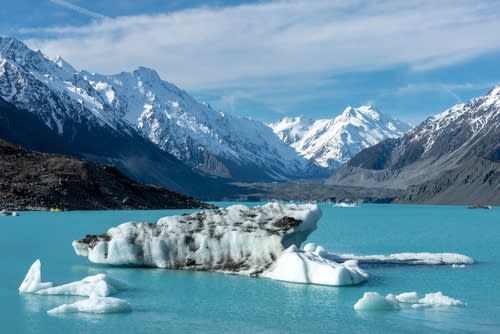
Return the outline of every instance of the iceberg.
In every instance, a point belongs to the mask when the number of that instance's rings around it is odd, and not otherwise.
[[[217,271],[257,276],[270,267],[283,252],[283,250],[293,245],[299,247],[316,228],[321,215],[320,208],[315,204],[291,204],[269,203],[265,205],[252,208],[241,205],[234,205],[226,208],[183,215],[160,218],[155,224],[132,222],[125,223],[110,229],[106,233],[99,235],[88,235],[83,239],[72,242],[76,254],[87,257],[91,262],[115,265],[142,266],[165,268]]]
[[[375,292],[365,292],[362,298],[357,301],[354,306],[354,309],[360,311],[360,310],[364,311],[373,310],[396,310],[400,308],[398,303],[395,299],[391,294],[386,297],[384,297],[379,294]]]
[[[338,286],[358,284],[366,280],[369,275],[360,268],[359,268],[356,261],[347,261],[342,264],[326,259],[314,253],[319,246],[315,249],[309,244],[304,251],[300,251],[294,244],[284,251],[271,268],[263,272],[261,276],[272,279],[300,283],[309,283],[314,284]]]
[[[415,308],[426,307],[440,307],[457,306],[461,306],[465,304],[461,301],[444,295],[440,292],[430,293],[426,294],[425,297],[421,298],[418,302],[411,306]]]
[[[38,258],[31,266],[26,275],[24,279],[19,287],[19,292],[26,293],[31,293],[36,292],[40,290],[52,287],[53,283],[51,282],[41,282],[41,263]]]
[[[105,274],[96,274],[98,275],[89,276],[79,281],[69,283],[36,291],[37,294],[50,295],[68,295],[89,296],[94,295],[102,297],[106,297],[128,288],[128,284]]]
[[[118,313],[131,312],[132,308],[128,301],[122,299],[111,297],[103,297],[93,294],[89,298],[70,304],[64,304],[54,308],[47,311],[48,314],[73,313],[77,312],[94,313]]]
[[[416,292],[406,292],[398,295],[388,294],[385,298],[376,292],[365,292],[362,298],[357,301],[354,306],[354,310],[361,311],[386,310],[397,310],[403,307],[410,307],[414,309],[436,307],[461,306],[465,304],[461,301],[444,295],[440,292],[428,293],[423,297],[419,297]]]

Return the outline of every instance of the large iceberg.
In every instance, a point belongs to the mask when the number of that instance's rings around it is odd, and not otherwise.
[[[287,249],[283,253],[272,266],[260,276],[272,279],[300,283],[307,283],[338,286],[358,284],[366,280],[368,276],[366,272],[359,268],[356,261],[347,261],[342,264],[326,259],[315,253],[306,247],[305,251],[298,250],[294,244]]]
[[[319,207],[314,204],[291,204],[269,203],[265,205],[252,208],[241,205],[234,205],[227,208],[184,215],[165,217],[153,224],[129,222],[110,229],[102,235],[87,235],[84,239],[73,242],[73,248],[78,255],[87,256],[91,262],[116,265],[147,266],[165,268],[220,271],[242,274],[258,275],[271,266],[275,262],[285,249],[293,245],[299,247],[316,228],[321,215]]]

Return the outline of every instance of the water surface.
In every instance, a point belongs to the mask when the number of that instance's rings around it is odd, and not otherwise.
[[[461,269],[448,266],[409,266],[367,265],[362,267],[371,275],[367,283],[352,287],[334,287],[294,284],[254,278],[211,273],[139,268],[118,268],[92,264],[86,258],[75,256],[70,242],[89,234],[98,234],[124,221],[139,221],[154,222],[162,216],[182,213],[186,210],[136,211],[44,212],[22,212],[20,217],[1,217],[0,258],[3,268],[0,278],[1,333],[171,333],[364,333],[418,333],[433,332],[456,333],[498,333],[500,329],[500,293],[497,287],[500,275],[500,208],[489,210],[472,210],[458,206],[368,205],[355,208],[337,208],[325,203],[318,229],[308,238],[333,252],[366,255],[405,252],[457,252],[473,257],[478,263]],[[16,291],[30,265],[37,258],[42,259],[42,280],[62,284],[98,273],[106,273],[128,282],[130,289],[115,296],[129,300],[135,310],[131,313],[102,315],[80,314],[47,315],[47,310],[61,304],[76,301],[82,297],[21,295]],[[416,291],[420,294],[438,291],[467,303],[465,307],[357,313],[352,306],[367,291],[375,291],[381,294]]]

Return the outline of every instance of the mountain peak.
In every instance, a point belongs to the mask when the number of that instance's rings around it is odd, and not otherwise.
[[[141,66],[132,72],[137,76],[138,76],[143,79],[147,80],[156,81],[160,81],[161,79],[158,73],[153,69],[146,67]]]
[[[22,42],[14,38],[10,37],[0,37],[0,55],[10,60],[15,61],[19,61],[24,58],[26,54],[33,53],[37,52],[32,50],[28,47]],[[39,51],[36,53],[40,53]]]
[[[53,61],[58,67],[69,72],[77,72],[77,70],[70,64],[61,57],[59,56],[57,56]]]
[[[368,119],[377,121],[381,119],[382,115],[378,111],[374,109],[372,105],[362,105],[362,106],[355,108],[351,106],[346,107],[343,112],[339,116],[339,122],[341,119],[349,123],[356,119]]]
[[[286,143],[290,145],[301,155],[308,159],[314,160],[318,165],[331,169],[337,168],[362,149],[375,144],[384,139],[398,136],[410,128],[407,124],[390,118],[379,113],[370,105],[355,107],[347,106],[341,114],[332,119],[322,119],[314,121],[310,120],[306,121],[299,117],[293,118],[285,118],[269,125],[278,136]]]

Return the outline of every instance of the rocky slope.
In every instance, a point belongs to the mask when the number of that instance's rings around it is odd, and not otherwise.
[[[23,210],[33,210],[55,208],[76,210],[81,209],[149,209],[184,208],[205,208],[209,206],[192,198],[162,188],[139,184],[126,177],[113,167],[93,163],[59,155],[40,153],[29,150],[0,139],[0,205],[0,209]]]
[[[330,170],[335,170],[342,164],[346,162],[361,150],[374,145],[385,139],[397,137],[410,129],[409,125],[391,118],[380,113],[370,106],[362,106],[358,108],[347,107],[340,115],[333,119],[322,119],[314,121],[304,117],[285,118],[269,125],[278,136],[287,144],[294,148],[301,156],[314,161],[319,165]]]
[[[488,179],[489,167],[484,169],[484,176],[476,175],[485,162],[494,168],[500,159],[500,86],[496,86],[484,96],[472,100],[465,104],[458,104],[440,114],[430,118],[401,137],[384,141],[359,153],[332,175],[326,184],[403,189],[413,185],[422,185],[417,188],[413,188],[406,198],[420,198],[428,200],[439,193],[443,196],[454,191],[467,191],[457,183],[472,172],[476,177]],[[431,183],[437,185],[447,185],[448,192],[443,188],[438,191],[429,187]],[[495,191],[495,188],[481,187],[475,191]],[[453,173],[456,177],[449,179]],[[458,196],[468,196],[462,193]]]
[[[396,199],[396,202],[409,203],[413,202],[435,204],[454,204],[477,205],[500,205],[500,162],[482,158],[470,159],[470,160],[456,168],[444,172],[432,179],[421,184],[409,187],[407,191],[401,196]]]

